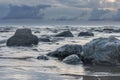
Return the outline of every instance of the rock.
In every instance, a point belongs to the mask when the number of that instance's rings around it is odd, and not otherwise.
[[[77,35],[80,36],[94,36],[94,34],[90,32],[81,32]]]
[[[40,33],[40,31],[36,31],[33,33]]]
[[[113,37],[108,37],[110,38],[102,38],[94,39],[94,40],[90,42],[85,45],[84,44],[83,51],[83,56],[82,54],[83,58],[82,59],[84,63],[96,64],[101,65],[120,65],[120,40],[117,39]]]
[[[54,36],[56,37],[74,37],[72,33],[69,31],[65,31],[60,33],[56,35]]]
[[[0,40],[0,44],[2,44],[6,43],[7,40]]]
[[[77,56],[79,55],[74,54],[69,56],[65,58],[64,58],[62,62],[67,63],[65,64],[69,64],[76,65],[81,63],[81,59]]]
[[[105,28],[104,27],[103,32],[109,33],[113,33],[113,32],[117,33],[120,32],[120,29],[118,28]]]
[[[114,29],[106,28],[102,30],[107,33],[111,33],[114,32]]]
[[[34,44],[35,45],[39,44],[38,43],[38,37],[32,34],[31,30],[26,28],[22,29],[20,29],[16,30],[15,34],[10,38],[7,40],[7,46],[30,46]]]
[[[47,55],[52,57],[56,57],[61,60],[62,60],[66,57],[70,55],[75,54],[79,56],[81,56],[82,48],[82,46],[80,45],[65,45],[61,47],[54,51],[47,54]]]
[[[48,38],[39,38],[39,41],[42,42],[50,42],[52,41]]]
[[[49,60],[49,58],[45,55],[41,55],[36,58],[39,60]]]

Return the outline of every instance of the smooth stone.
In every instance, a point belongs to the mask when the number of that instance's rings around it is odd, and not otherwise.
[[[39,41],[42,42],[50,42],[52,41],[48,38],[39,38]]]
[[[77,56],[79,55],[74,54],[69,56],[65,58],[64,58],[62,62],[66,63],[67,64],[76,65],[82,63],[81,59]]]
[[[94,33],[90,32],[81,32],[77,35],[80,36],[94,36]]]
[[[41,55],[36,58],[39,60],[49,60],[49,58],[45,55]]]
[[[65,31],[60,33],[56,35],[54,36],[56,37],[74,37],[72,33],[69,31]]]

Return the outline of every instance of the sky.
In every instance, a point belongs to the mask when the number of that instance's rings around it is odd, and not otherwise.
[[[9,17],[10,17],[10,12],[11,14],[13,13],[18,16],[20,15],[21,17],[22,18],[28,14],[28,12],[30,13],[30,11],[28,11],[27,13],[25,10],[26,14],[24,13],[24,16],[22,12],[24,12],[23,5],[31,7],[34,7],[40,5],[49,5],[50,7],[43,9],[38,9],[39,13],[38,11],[37,15],[44,16],[43,18],[42,16],[42,19],[47,20],[64,20],[62,19],[67,20],[80,20],[97,19],[109,19],[113,18],[112,19],[119,15],[120,13],[119,8],[120,10],[120,0],[0,0],[0,18]],[[11,9],[10,5],[14,6],[15,8],[16,6],[21,7],[21,12],[20,13],[16,12]],[[31,13],[33,11],[35,10],[31,10]],[[42,14],[44,15],[41,15]]]

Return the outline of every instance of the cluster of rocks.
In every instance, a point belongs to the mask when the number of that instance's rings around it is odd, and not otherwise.
[[[112,37],[108,38],[101,38],[95,39],[90,42],[86,44],[82,47],[81,45],[66,45],[61,47],[54,51],[47,54],[47,56],[55,57],[59,59],[63,62],[69,64],[79,64],[81,63],[86,64],[101,65],[120,65],[120,40],[119,40],[115,38]]]
[[[42,42],[48,42],[52,41],[48,38],[47,37],[39,38],[37,36],[33,35],[31,30],[27,28],[23,28],[25,29],[20,29],[16,30],[15,34],[10,38],[7,40],[7,46],[26,46],[37,45],[39,41]],[[66,31],[59,33],[56,35],[54,36],[57,37],[74,37],[74,35],[69,31]],[[94,34],[90,32],[81,32],[81,34],[80,32],[78,36],[94,36]]]
[[[60,33],[56,35],[54,36],[56,37],[74,37],[74,35],[69,31],[65,31]],[[94,33],[90,32],[80,32],[78,35],[78,37],[83,36],[94,36]]]
[[[81,55],[80,57],[82,50],[82,46],[80,45],[65,45],[61,47],[54,51],[47,54],[47,56],[55,57],[64,62],[70,64],[74,64],[81,63],[80,59],[81,61]]]
[[[38,56],[37,59],[44,60],[49,60],[48,56],[57,58],[61,61],[68,64],[79,64],[81,63],[86,64],[103,65],[120,65],[120,40],[113,37],[108,37],[110,38],[101,38],[95,39],[91,41],[83,46],[79,45],[65,45],[59,48],[54,51],[47,54],[46,55]],[[30,29],[24,28],[26,29],[18,29],[12,37],[7,40],[7,46],[26,46],[37,45],[39,41],[44,41],[49,42],[49,40],[45,38],[40,39],[39,40],[37,36],[33,35]],[[72,33],[70,31],[66,31],[65,33],[64,31],[65,35],[62,33],[61,33],[57,35],[56,36],[62,37],[60,36],[69,37],[73,37]],[[85,32],[85,35],[94,36],[92,33],[88,33],[86,34]],[[79,34],[82,35],[83,35],[83,33]],[[70,35],[66,35],[66,33],[68,34]]]
[[[120,32],[120,28],[115,28],[113,27],[109,28],[111,27],[106,28],[108,27],[101,27],[97,28],[91,28],[90,31],[102,32],[109,33],[119,33]]]

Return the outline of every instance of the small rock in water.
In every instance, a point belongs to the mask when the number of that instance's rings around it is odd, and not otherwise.
[[[94,34],[90,32],[80,32],[78,36],[94,36]]]
[[[72,33],[69,31],[65,31],[60,33],[56,35],[54,36],[56,37],[74,37]]]
[[[50,42],[52,41],[48,38],[39,38],[39,41],[42,42]]]
[[[70,55],[75,54],[79,56],[81,56],[82,48],[82,46],[80,45],[65,45],[61,47],[54,51],[47,54],[47,55],[52,57],[56,57],[61,60],[62,60],[66,57]]]
[[[38,37],[32,34],[31,30],[26,28],[22,29],[18,29],[15,33],[15,35],[8,39],[7,42],[7,46],[30,46],[34,44],[35,45],[39,44],[38,43]]]
[[[40,33],[40,31],[36,31],[33,33]]]
[[[77,65],[78,64],[82,63],[80,57],[79,59],[78,55],[72,54],[74,55],[71,55],[63,59],[63,62],[67,64]]]
[[[41,55],[36,58],[39,60],[49,60],[49,58],[45,55]]]

